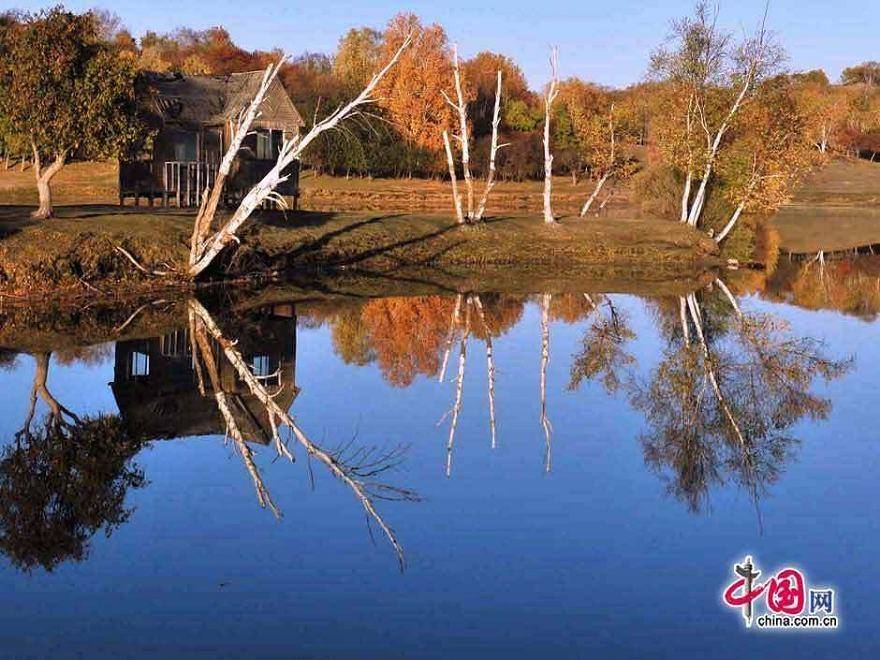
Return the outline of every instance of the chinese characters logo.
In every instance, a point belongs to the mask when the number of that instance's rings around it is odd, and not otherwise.
[[[750,555],[741,563],[734,564],[733,571],[735,578],[723,591],[723,601],[729,607],[739,609],[749,629],[756,622],[758,628],[798,628],[807,629],[838,628],[838,620],[834,610],[836,604],[834,589],[822,587],[808,588],[804,575],[800,570],[790,567],[784,567],[763,581],[758,581],[762,574]],[[763,604],[764,614],[758,613]]]

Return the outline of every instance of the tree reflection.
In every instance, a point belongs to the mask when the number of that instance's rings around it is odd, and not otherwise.
[[[118,416],[79,417],[60,403],[47,387],[50,353],[35,356],[36,365],[28,408],[22,428],[0,454],[0,548],[18,568],[29,571],[38,566],[49,572],[66,560],[81,561],[87,556],[91,537],[101,529],[109,536],[117,527],[127,521],[132,511],[124,505],[127,490],[145,485],[143,472],[130,462],[143,444],[129,435]],[[44,402],[49,411],[35,429],[33,420],[38,398]]]
[[[570,372],[569,390],[577,390],[584,380],[598,379],[608,393],[614,393],[620,388],[623,373],[635,363],[634,357],[625,350],[625,345],[636,337],[629,325],[629,319],[625,312],[617,310],[610,297],[583,295],[596,313],[582,340],[579,352],[575,354]]]
[[[348,487],[362,506],[368,518],[377,524],[394,548],[403,567],[403,549],[394,532],[376,508],[375,500],[397,500],[416,501],[420,498],[414,491],[391,485],[382,480],[383,475],[402,461],[404,449],[399,447],[384,453],[370,447],[354,447],[353,442],[332,451],[312,441],[278,400],[285,387],[283,383],[273,390],[268,379],[254,372],[237,347],[238,341],[227,337],[207,309],[197,300],[191,299],[188,304],[189,335],[200,392],[205,396],[210,392],[224,421],[227,435],[233,442],[253,482],[260,506],[269,507],[278,518],[282,514],[271,496],[254,459],[253,453],[233,410],[232,396],[224,387],[220,374],[220,363],[225,360],[253,398],[262,405],[270,430],[271,440],[279,456],[292,462],[296,459],[289,443],[300,446],[310,460],[314,459]]]
[[[798,442],[785,431],[802,418],[822,419],[828,414],[831,402],[810,392],[815,378],[832,379],[841,376],[851,364],[847,361],[836,361],[825,356],[823,344],[812,339],[791,336],[787,323],[768,314],[742,314],[734,299],[722,319],[706,316],[710,306],[700,303],[703,293],[686,295],[678,301],[679,332],[670,334],[663,358],[646,383],[633,379],[629,390],[633,406],[645,413],[650,429],[641,439],[647,464],[670,478],[669,491],[696,512],[706,507],[710,487],[730,479],[747,489],[756,505],[761,494],[778,479]],[[729,291],[721,285],[717,289],[727,298]],[[711,309],[718,309],[716,300]]]

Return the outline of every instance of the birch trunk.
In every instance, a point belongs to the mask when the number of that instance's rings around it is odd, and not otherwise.
[[[463,175],[466,192],[466,216],[469,221],[474,218],[474,191],[473,182],[469,166],[469,135],[467,123],[467,105],[465,101],[462,87],[461,76],[457,47],[453,45],[453,69],[457,100],[457,104],[452,104],[458,113],[460,129],[459,137],[461,145]]]
[[[585,216],[598,196],[609,177],[609,175],[605,173],[599,180],[593,192],[582,207],[580,214],[581,218]]]
[[[680,223],[687,223],[689,214],[690,197],[693,177],[692,169],[689,166],[687,173],[683,192],[681,202],[681,208]]]
[[[461,225],[465,224],[465,219],[463,214],[461,197],[458,189],[457,178],[455,170],[455,166],[450,141],[448,136],[448,132],[444,130],[443,137],[453,197],[457,223]]]
[[[498,145],[498,130],[500,123],[500,102],[502,87],[502,73],[499,69],[497,73],[497,82],[494,108],[493,112],[492,133],[490,148],[490,154],[489,169],[485,188],[479,203],[475,218],[477,220],[481,220],[484,215],[488,198],[495,184],[496,170],[496,160],[497,152],[506,145]]]
[[[715,237],[715,241],[718,245],[723,241],[736,224],[744,209],[746,204],[746,200],[742,200],[736,208],[728,222],[719,234]]]
[[[552,193],[552,169],[553,157],[550,146],[550,122],[552,107],[558,92],[558,50],[554,47],[551,52],[550,62],[551,66],[551,80],[545,98],[545,111],[543,136],[544,158],[543,216],[546,224],[556,224],[552,209],[551,199]]]

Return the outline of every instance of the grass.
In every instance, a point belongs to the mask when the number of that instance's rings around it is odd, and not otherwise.
[[[386,273],[412,267],[500,267],[509,265],[557,274],[576,268],[597,267],[608,274],[641,273],[647,277],[688,275],[717,260],[714,241],[677,223],[659,221],[564,218],[557,226],[547,227],[537,216],[497,216],[475,226],[457,227],[447,215],[408,215],[360,213],[290,213],[264,212],[255,217],[241,236],[242,246],[226,255],[222,265],[228,278],[292,271],[309,272],[357,268]],[[183,210],[93,206],[59,207],[59,218],[41,222],[29,220],[26,207],[0,207],[0,291],[17,296],[74,296],[103,291],[116,293],[168,285],[167,279],[146,280],[114,247],[122,246],[149,267],[183,270],[186,264],[193,213]]]

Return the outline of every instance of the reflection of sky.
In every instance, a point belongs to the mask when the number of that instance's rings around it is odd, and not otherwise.
[[[428,500],[420,504],[384,504],[381,508],[408,550],[409,570],[400,576],[392,553],[378,534],[376,548],[369,544],[362,513],[351,495],[314,465],[318,491],[309,492],[304,459],[294,466],[269,462],[271,450],[257,450],[266,482],[286,517],[279,523],[257,507],[251,483],[239,459],[216,438],[158,442],[137,457],[151,484],[128,499],[138,510],[109,541],[96,536],[88,562],[62,566],[55,575],[22,576],[0,561],[0,587],[3,591],[0,632],[6,647],[42,652],[54,641],[64,653],[202,650],[207,658],[220,646],[231,654],[383,654],[400,648],[402,654],[444,656],[482,649],[513,657],[601,650],[603,656],[638,657],[679,654],[700,657],[765,657],[867,656],[877,645],[876,550],[880,537],[876,516],[880,371],[875,325],[829,312],[815,313],[748,300],[746,310],[774,310],[792,321],[795,334],[826,338],[832,356],[857,355],[856,369],[826,388],[835,405],[826,423],[800,422],[790,433],[804,442],[762,504],[765,532],[759,537],[751,502],[744,491],[713,489],[709,515],[691,516],[682,504],[664,495],[662,482],[645,468],[637,436],[644,422],[622,396],[608,397],[597,384],[585,383],[577,393],[565,392],[572,355],[578,348],[585,324],[552,324],[548,408],[555,431],[553,473],[544,475],[538,393],[540,346],[538,309],[529,305],[520,324],[495,342],[499,450],[489,450],[483,345],[471,341],[452,480],[443,476],[447,427],[435,424],[453,400],[454,387],[421,377],[410,389],[389,388],[376,367],[348,367],[333,356],[328,329],[298,330],[297,381],[303,390],[294,408],[299,423],[318,441],[347,440],[357,430],[359,443],[410,442],[413,450],[394,481],[417,488]],[[836,635],[771,635],[742,632],[740,613],[722,610],[719,591],[731,578],[731,563],[752,552],[765,572],[793,561],[819,584],[837,587],[844,631]],[[116,409],[109,388],[113,363],[92,368],[51,366],[50,384],[64,404],[78,412]],[[24,358],[18,372],[0,372],[2,437],[10,437],[24,408],[32,362]],[[618,296],[616,302],[629,313],[637,338],[632,348],[643,370],[659,360],[656,330],[641,301]]]
[[[259,0],[242,3],[236,0],[215,0],[209,4],[168,0],[103,0],[68,0],[67,7],[82,11],[97,4],[116,12],[137,36],[148,30],[167,32],[181,25],[201,30],[216,25],[226,26],[235,41],[248,49],[282,48],[292,53],[334,51],[339,37],[351,27],[365,25],[380,28],[398,11],[414,11],[427,23],[438,21],[446,28],[450,40],[459,42],[465,57],[486,49],[510,55],[520,64],[534,89],[545,83],[548,73],[548,44],[560,45],[560,71],[563,76],[577,75],[603,84],[619,86],[639,81],[646,72],[651,51],[663,42],[671,20],[690,13],[694,0],[583,2],[548,0],[539,3],[523,0],[472,2],[437,2],[433,0],[338,0],[329,3]],[[835,80],[844,67],[876,57],[876,3],[864,0],[774,0],[770,6],[769,26],[779,34],[791,57],[791,67],[797,70],[824,68]],[[721,3],[721,24],[737,32],[754,27],[763,12],[765,0],[743,0]],[[37,10],[48,4],[43,0],[13,0],[13,6]]]

